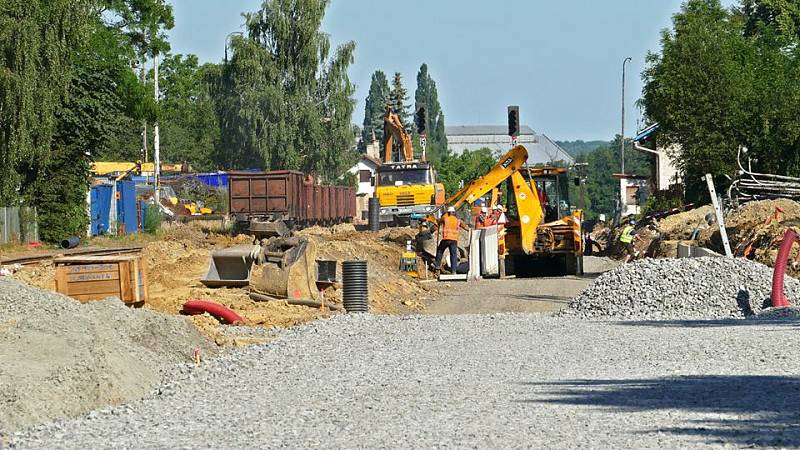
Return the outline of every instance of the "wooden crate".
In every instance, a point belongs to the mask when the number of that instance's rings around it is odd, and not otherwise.
[[[83,256],[63,257],[54,260],[56,268],[56,291],[85,303],[110,297],[117,297],[130,306],[141,306],[147,301],[148,295],[146,265],[140,255],[121,255],[117,256]]]

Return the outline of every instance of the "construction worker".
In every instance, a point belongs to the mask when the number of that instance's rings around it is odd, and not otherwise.
[[[445,250],[449,250],[451,273],[455,274],[458,266],[458,242],[460,229],[470,230],[456,215],[455,207],[449,206],[446,213],[439,221],[439,228],[442,238],[437,248],[435,263],[435,267],[437,272],[441,271],[441,262]]]
[[[636,222],[632,217],[628,222],[628,223],[623,229],[620,235],[619,240],[623,245],[627,253],[625,258],[624,263],[630,262],[636,255],[636,251],[634,245],[634,241],[637,241],[641,238],[635,234],[634,229]]]
[[[496,224],[498,228],[498,251],[500,256],[505,256],[505,227],[507,222],[507,218],[504,211],[504,207],[498,204],[493,207],[494,211],[493,218],[493,224]]]
[[[477,229],[482,229],[487,227],[491,225],[489,222],[491,219],[488,213],[488,209],[486,206],[482,206],[479,213],[475,219],[475,223],[474,227]]]

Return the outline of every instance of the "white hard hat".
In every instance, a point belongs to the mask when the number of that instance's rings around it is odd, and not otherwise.
[[[447,208],[447,212],[450,213],[455,213],[456,211],[454,207],[452,206],[451,206]]]
[[[498,210],[502,207],[498,204],[495,204],[492,208],[492,209],[497,210]]]
[[[481,212],[484,213],[488,212],[488,208],[484,206],[482,207],[481,208]]]

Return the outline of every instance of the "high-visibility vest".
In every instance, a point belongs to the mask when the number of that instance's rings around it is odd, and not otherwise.
[[[442,240],[458,240],[459,236],[459,219],[454,215],[447,215],[442,218]]]
[[[632,243],[633,239],[632,231],[634,230],[633,226],[627,225],[623,230],[620,236],[619,240],[623,243]]]
[[[488,215],[481,213],[476,217],[475,222],[475,228],[485,228],[489,226],[490,226],[489,219]]]

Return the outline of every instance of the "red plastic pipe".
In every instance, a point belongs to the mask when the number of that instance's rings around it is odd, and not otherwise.
[[[787,229],[780,247],[776,260],[773,273],[771,297],[772,307],[784,307],[791,306],[784,292],[784,278],[791,250],[794,243],[798,239],[798,235],[791,229]]]
[[[236,313],[230,309],[222,305],[213,302],[198,300],[190,300],[184,303],[182,313],[189,315],[197,315],[205,313],[209,313],[216,318],[221,321],[228,324],[235,324],[243,322],[243,319]]]

